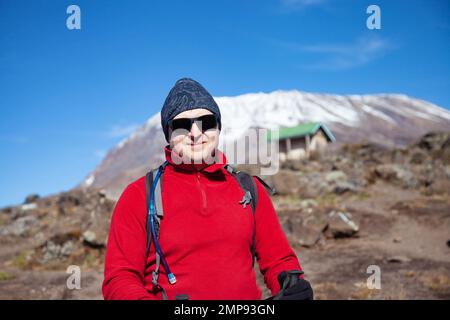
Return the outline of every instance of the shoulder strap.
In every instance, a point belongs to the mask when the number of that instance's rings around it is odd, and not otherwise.
[[[276,191],[267,184],[267,183],[257,176],[253,176],[245,172],[237,170],[228,164],[224,167],[237,181],[240,186],[244,192],[244,196],[240,203],[241,203],[245,206],[250,203],[252,208],[252,212],[254,219],[254,230],[251,250],[253,259],[253,264],[254,266],[256,255],[256,221],[255,214],[258,201],[258,189],[253,177],[257,178],[263,185],[269,193],[273,195]]]
[[[256,175],[251,175],[245,172],[237,170],[228,164],[225,167],[227,171],[231,173],[236,179],[241,187],[245,191],[243,192],[249,191],[251,195],[252,203],[252,210],[255,212],[258,200],[258,196],[257,187],[253,177],[257,179],[265,188],[270,195],[274,195],[276,193],[275,189],[265,182],[263,179]]]
[[[256,184],[251,175],[245,172],[241,171],[236,171],[233,175],[242,189],[243,189],[244,193],[251,193],[249,198],[248,195],[247,196],[249,199],[253,214],[257,211],[256,210],[258,199],[258,195],[257,188]]]
[[[165,162],[158,168],[154,169],[150,171],[146,174],[146,197],[147,213],[146,222],[147,240],[146,257],[148,256],[151,244],[152,236],[151,228],[150,223],[151,223],[150,218],[149,212],[150,208],[150,200],[153,182],[153,177],[155,177],[159,169],[162,169],[161,175],[157,182],[154,195],[155,207],[156,214],[155,215],[155,235],[159,240],[160,228],[160,220],[163,216],[162,197],[161,187],[162,183],[162,175],[167,162]],[[152,283],[154,291],[161,291],[163,300],[168,300],[167,294],[163,287],[158,284],[159,269],[161,260],[159,255],[157,251],[156,254],[155,269],[152,273]]]
[[[150,219],[149,215],[150,195],[151,189],[153,182],[153,173],[154,172],[150,171],[146,173],[146,182],[145,180],[146,186],[146,209],[147,207],[146,214],[146,225],[147,239],[146,256],[148,256],[149,251],[151,242],[151,238],[152,236],[150,230]]]
[[[150,194],[153,182],[153,178],[156,174],[159,168],[157,168],[150,171],[146,174],[146,195],[147,215],[146,222],[147,240],[147,244],[146,255],[148,256],[151,244],[151,240],[150,221],[148,212],[150,207]],[[155,194],[155,209],[156,213],[155,218],[155,230],[157,238],[159,239],[160,227],[160,220],[163,216],[162,195],[161,189],[162,181],[162,174],[156,185]]]
[[[234,175],[243,190],[247,194],[244,196],[244,200],[246,195],[248,199],[248,192],[251,198],[249,203],[251,204],[254,224],[254,230],[253,234],[251,250],[252,254],[252,264],[254,267],[256,256],[256,220],[255,215],[258,199],[258,193],[256,184],[251,175],[245,172],[239,171]],[[245,201],[244,206],[245,208]]]

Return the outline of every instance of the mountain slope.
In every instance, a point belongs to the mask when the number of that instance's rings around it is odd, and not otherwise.
[[[283,126],[290,126],[309,121],[318,121],[324,123],[331,129],[337,140],[337,144],[359,142],[365,140],[388,147],[403,146],[422,136],[426,132],[439,130],[450,131],[450,112],[431,103],[399,94],[357,95],[341,95],[308,93],[295,90],[289,91],[278,90],[270,93],[253,93],[232,97],[219,97],[215,98],[220,107],[222,115],[222,132],[227,134],[221,137],[223,143],[239,139],[251,128],[257,127],[274,129]],[[116,198],[127,184],[163,161],[163,147],[166,143],[161,129],[159,112],[153,116],[139,129],[108,152],[98,167],[81,183],[79,187],[104,188],[110,197]]]

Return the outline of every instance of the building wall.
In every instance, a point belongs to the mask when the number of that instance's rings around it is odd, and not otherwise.
[[[280,141],[279,152],[280,157],[280,161],[284,161],[288,159],[297,160],[306,157],[306,137],[299,137],[297,138],[291,138],[291,148],[289,153],[287,153],[286,140]],[[319,151],[324,149],[327,145],[328,141],[323,131],[319,130],[315,135],[311,137],[310,144],[310,151]]]
[[[323,131],[321,130],[320,130],[312,137],[310,145],[310,149],[311,151],[318,150],[318,151],[322,150],[327,146],[328,142],[328,141]]]
[[[291,138],[291,149],[289,153],[287,155],[287,159],[295,160],[298,159],[302,158],[306,156],[306,141],[305,137],[301,137],[297,138]]]

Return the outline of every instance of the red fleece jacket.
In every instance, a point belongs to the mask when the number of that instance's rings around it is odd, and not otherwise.
[[[220,162],[199,170],[198,165],[176,164],[172,161],[172,151],[166,147],[164,152],[169,163],[162,177],[162,199],[164,211],[161,227],[159,242],[168,263],[177,280],[173,286],[169,283],[163,266],[160,267],[159,283],[166,291],[169,299],[175,299],[176,294],[187,294],[191,300],[227,299],[257,300],[261,299],[261,291],[256,282],[256,276],[252,263],[251,245],[254,227],[253,215],[249,204],[245,209],[239,202],[243,196],[243,192],[236,180],[224,167],[226,160],[225,155],[219,151]],[[102,290],[105,299],[162,299],[161,291],[153,295],[151,279],[155,264],[155,248],[153,244],[146,258],[146,208],[145,175],[126,187],[116,205],[113,212],[109,234],[105,261],[104,280]],[[265,282],[274,295],[280,290],[277,277],[282,270],[301,270],[298,259],[288,242],[280,225],[268,193],[259,181],[255,179],[258,189],[258,202],[255,214],[256,222],[256,250],[259,267]]]

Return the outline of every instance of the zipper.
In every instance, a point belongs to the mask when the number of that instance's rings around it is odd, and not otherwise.
[[[197,183],[199,188],[201,192],[202,200],[202,208],[201,213],[206,212],[207,205],[206,200],[206,196],[205,191],[201,183],[200,182],[200,172],[198,171],[196,172],[197,178]]]

